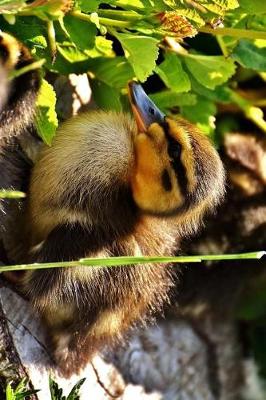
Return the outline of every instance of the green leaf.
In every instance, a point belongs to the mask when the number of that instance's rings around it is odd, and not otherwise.
[[[238,1],[236,0],[211,0],[213,1],[204,2],[204,7],[211,12],[218,15],[222,15],[226,12],[225,11],[237,8],[239,5]]]
[[[86,379],[84,378],[77,382],[72,389],[68,396],[66,398],[63,394],[63,391],[55,381],[50,377],[49,378],[49,385],[51,397],[51,400],[79,400],[80,396],[79,392],[82,385],[85,381]]]
[[[66,400],[65,396],[63,396],[63,392],[61,388],[60,389],[58,385],[49,375],[49,385],[51,397],[51,400]]]
[[[16,400],[14,391],[13,390],[10,383],[8,383],[6,387],[6,400]]]
[[[242,66],[259,71],[264,72],[266,71],[266,48],[260,48],[256,46],[250,41],[244,39],[239,41],[238,45],[237,45],[232,54],[232,57],[242,65]]]
[[[58,52],[55,63],[46,63],[47,70],[48,69],[53,72],[61,74],[65,74],[76,73],[74,74],[86,73],[88,70],[88,61],[90,60],[86,59],[85,61],[76,62],[74,63],[70,63],[59,53]]]
[[[104,110],[110,110],[121,111],[122,107],[120,99],[120,92],[116,89],[105,83],[98,80],[92,80],[91,83],[93,97],[99,107]]]
[[[85,52],[76,48],[75,46],[70,43],[60,44],[58,42],[57,47],[57,49],[60,54],[70,63],[75,63],[79,62],[86,61],[88,57],[87,56]]]
[[[27,3],[27,11],[35,15],[39,18],[45,21],[49,21],[56,20],[63,17],[65,13],[71,9],[72,4],[71,0],[52,0],[48,1]]]
[[[43,80],[37,101],[36,126],[38,134],[43,140],[46,144],[50,145],[55,134],[58,124],[57,116],[55,111],[56,99],[56,95],[54,91],[52,86],[45,80]]]
[[[125,52],[126,57],[134,70],[136,76],[141,82],[145,81],[155,68],[155,63],[158,56],[158,40],[154,38],[145,36],[139,36],[128,34],[120,34],[116,33],[115,35],[120,42]]]
[[[15,400],[25,400],[29,398],[30,398],[30,396],[39,392],[41,390],[27,390],[17,394],[16,392],[16,395]]]
[[[35,394],[40,391],[38,390],[27,390],[28,382],[27,378],[23,378],[18,384],[15,388],[12,388],[11,383],[8,383],[6,387],[6,400],[25,400],[31,396],[31,395]]]
[[[96,26],[92,23],[75,18],[69,14],[64,17],[64,25],[73,43],[81,50],[90,49],[94,46],[95,40],[95,36],[97,31]]]
[[[266,13],[266,2],[263,0],[238,0],[241,7],[247,12],[251,14]]]
[[[93,12],[97,10],[99,5],[102,1],[100,0],[76,0],[75,3],[75,8],[77,8],[81,10],[82,12],[87,13]]]
[[[215,121],[216,107],[213,102],[202,97],[198,97],[198,100],[196,104],[191,106],[185,106],[181,107],[181,114],[186,118],[197,125],[202,131],[208,134],[212,133],[215,127]]]
[[[16,25],[10,25],[5,21],[1,17],[0,22],[0,26],[3,31],[7,31],[23,42],[25,43],[25,45],[31,48],[35,45],[45,45],[46,41],[45,34],[46,36],[46,26],[44,22],[40,20],[36,17],[16,17]]]
[[[178,93],[181,92],[186,92],[190,90],[191,86],[189,78],[187,74],[184,70],[181,62],[177,55],[171,53],[167,53],[164,61],[160,65],[155,68],[155,71],[160,77],[168,88]]]
[[[106,57],[114,57],[113,45],[113,41],[109,40],[102,36],[96,36],[95,40],[95,44],[94,48],[85,51],[86,55],[91,58],[101,57],[105,56]]]
[[[115,2],[116,6],[120,6],[126,9],[144,9],[146,10],[151,8],[156,7],[156,3],[152,2],[152,5],[151,2],[148,0],[116,0]],[[114,2],[112,0],[109,0],[105,1],[111,4]]]
[[[232,97],[234,93],[228,86],[222,85],[216,87],[212,90],[207,88],[199,83],[192,75],[191,78],[191,83],[193,91],[200,95],[205,97],[210,100],[217,102],[225,103],[229,103],[232,102]]]
[[[185,57],[185,62],[190,72],[196,79],[200,83],[210,89],[214,89],[218,85],[225,83],[235,72],[235,67],[233,59],[227,58],[227,59],[223,56],[214,56],[194,55],[190,55]]]
[[[178,106],[187,105],[191,105],[196,103],[197,99],[195,94],[188,93],[186,94],[179,94],[175,92],[168,90],[164,91],[149,95],[149,96],[160,109],[165,112],[169,112],[169,110]]]
[[[84,378],[82,379],[76,383],[74,387],[73,387],[66,400],[79,400],[80,396],[79,393],[80,389],[84,382],[85,382],[86,378]]]
[[[106,58],[101,57],[91,60],[89,65],[88,70],[94,74],[97,79],[103,82],[108,85],[118,89],[121,89],[127,85],[128,81],[132,79],[134,75],[133,69],[126,59],[125,57]]]
[[[11,14],[16,13],[22,9],[26,4],[24,0],[1,0],[0,3],[0,14]]]

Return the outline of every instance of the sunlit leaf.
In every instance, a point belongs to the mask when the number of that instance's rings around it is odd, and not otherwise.
[[[81,11],[86,13],[93,12],[97,10],[99,5],[101,2],[101,0],[76,0],[75,3],[75,8],[79,8]]]
[[[64,17],[64,25],[68,33],[70,38],[75,45],[81,50],[90,49],[94,46],[95,40],[96,30],[97,32],[96,26],[92,23],[75,18],[69,14]]]
[[[56,100],[56,95],[54,91],[52,86],[45,80],[43,80],[37,101],[37,106],[36,121],[35,121],[38,134],[43,139],[46,144],[51,144],[53,138],[58,125],[57,115],[55,110]]]
[[[253,14],[262,13],[266,13],[266,2],[261,0],[238,0],[241,7],[247,12]]]
[[[164,61],[160,65],[156,67],[155,71],[160,77],[163,81],[165,83],[166,87],[176,92],[186,92],[190,90],[191,86],[189,78],[187,74],[184,70],[181,62],[177,55],[172,53],[167,53]]]
[[[242,66],[259,71],[264,72],[266,71],[266,48],[260,48],[256,46],[250,41],[242,39],[244,40],[240,40],[237,46],[233,52],[232,57],[239,62]]]
[[[131,35],[132,34],[124,34],[116,34],[116,36],[120,42],[125,52],[125,55],[132,67],[137,77],[141,82],[145,81],[152,72],[155,67],[155,62],[158,56],[158,40],[152,37]]]
[[[126,86],[129,80],[133,78],[134,74],[133,70],[131,66],[128,62],[125,57],[106,58],[100,57],[90,61],[89,71],[93,73],[97,79],[105,83],[110,86],[120,89]]]
[[[173,108],[184,105],[191,105],[196,103],[196,98],[197,98],[195,94],[188,93],[182,94],[177,93],[170,90],[165,90],[149,96],[159,108],[163,111],[167,113]]]
[[[235,67],[234,62],[232,59],[221,56],[189,55],[191,56],[185,57],[185,62],[191,74],[203,85],[210,89],[214,89],[218,85],[220,85],[227,81],[235,72]]]

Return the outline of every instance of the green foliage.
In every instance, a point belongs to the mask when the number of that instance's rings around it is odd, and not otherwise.
[[[57,116],[55,111],[56,97],[55,93],[51,85],[47,81],[43,79],[40,91],[38,97],[37,104],[36,127],[39,135],[47,144],[51,144],[52,139],[54,135],[56,129],[58,125]]]
[[[257,71],[266,72],[266,48],[260,48],[254,44],[250,41],[246,40],[240,40],[233,52],[232,55],[235,60],[244,67],[252,69]]]
[[[224,83],[234,74],[235,68],[234,63],[232,59],[221,56],[213,56],[191,55],[185,58],[186,65],[190,72],[199,83],[206,87],[210,89],[214,89],[215,87]]]
[[[51,397],[50,400],[79,400],[80,398],[79,392],[81,387],[85,381],[85,377],[76,383],[68,395],[69,396],[63,396],[63,391],[53,379],[49,376],[49,383],[50,393]],[[30,396],[40,391],[38,390],[27,390],[28,385],[28,381],[24,377],[20,382],[14,389],[12,383],[8,383],[6,387],[6,396],[5,400],[27,400]]]
[[[14,388],[12,387],[11,383],[8,383],[6,389],[6,400],[26,400],[28,397],[29,396],[38,392],[40,390],[29,390],[27,389],[28,383],[26,379],[22,379],[20,383]]]
[[[116,34],[117,39],[119,40],[125,52],[126,57],[133,69],[137,78],[142,82],[144,82],[154,69],[156,65],[155,62],[158,56],[158,40],[152,37],[141,36],[131,35],[122,33],[120,34]]]
[[[101,0],[49,0],[28,2],[21,0],[0,0],[0,28],[12,33],[30,48],[37,61],[45,62],[42,68],[44,77],[47,72],[62,74],[89,72],[91,79],[91,84],[94,98],[99,107],[106,109],[123,110],[126,103],[124,98],[125,90],[128,81],[135,78],[143,82],[151,75],[159,77],[166,88],[153,93],[153,97],[159,107],[169,114],[179,112],[184,116],[199,125],[205,132],[214,134],[216,126],[217,103],[229,103],[237,105],[246,117],[250,119],[262,129],[266,131],[265,122],[262,115],[255,105],[241,98],[236,91],[238,84],[236,71],[241,68],[251,69],[258,73],[265,72],[265,42],[258,43],[255,39],[263,39],[266,26],[266,12],[264,2],[257,0],[207,0],[192,4],[186,0],[106,0],[103,8]],[[55,111],[55,93],[45,80],[38,101],[38,111],[36,120],[37,130],[45,142],[50,144],[55,133],[57,122]],[[190,49],[186,50],[182,40],[193,37],[202,30],[217,35],[221,19],[225,26],[226,37],[218,36],[218,42],[210,36],[205,38],[204,48],[198,45],[198,38],[190,39]],[[117,45],[113,46],[118,41],[121,47],[117,55]],[[217,30],[211,27],[218,25]],[[160,48],[160,62],[158,57]]]
[[[54,380],[50,377],[49,380],[49,384],[51,396],[51,400],[79,400],[80,396],[79,397],[79,392],[80,388],[85,381],[85,378],[81,379],[72,389],[67,397],[63,395],[63,391]]]
[[[156,74],[157,73],[164,83],[166,87],[176,93],[187,92],[191,89],[191,85],[189,77],[183,67],[180,59],[176,54],[172,53],[166,53],[164,61],[159,65],[155,69]]]

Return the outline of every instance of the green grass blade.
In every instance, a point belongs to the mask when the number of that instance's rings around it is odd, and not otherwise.
[[[5,198],[14,199],[25,198],[26,196],[26,194],[20,191],[6,190],[0,190],[0,199],[7,199]]]
[[[241,253],[235,254],[231,254],[211,255],[204,255],[200,256],[201,260],[204,261],[209,261],[207,260],[214,261],[222,261],[231,260],[250,259],[261,259],[266,253],[266,251],[259,251],[255,252]]]
[[[88,267],[112,267],[124,265],[155,263],[192,263],[206,261],[217,261],[240,260],[259,259],[263,257],[266,253],[265,251],[254,252],[235,254],[207,255],[186,256],[168,257],[164,256],[156,257],[147,256],[139,257],[126,256],[120,257],[94,258],[85,258],[75,261],[39,263],[4,266],[0,267],[1,272],[25,270],[32,270],[67,267],[74,267],[80,265]]]

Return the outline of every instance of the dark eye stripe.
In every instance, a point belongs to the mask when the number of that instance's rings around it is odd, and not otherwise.
[[[4,45],[0,43],[0,60],[4,62],[6,62],[8,60],[9,56],[9,52],[8,48]]]
[[[171,159],[171,165],[175,172],[181,192],[184,197],[186,197],[188,190],[188,180],[186,172],[186,169],[181,160],[182,146],[178,141],[177,141],[170,135],[169,130],[170,129],[168,124],[167,121],[162,122],[160,125],[164,131],[165,134],[168,142],[168,153]]]

